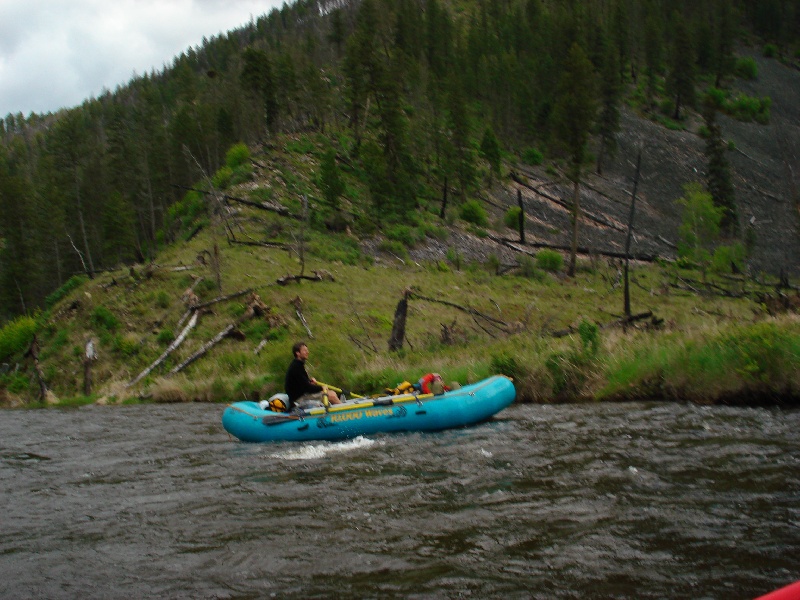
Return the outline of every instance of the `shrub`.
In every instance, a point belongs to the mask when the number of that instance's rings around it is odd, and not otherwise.
[[[581,339],[584,354],[590,356],[595,356],[599,348],[599,328],[596,324],[584,319],[579,325],[578,332]]]
[[[193,221],[197,216],[205,214],[206,210],[204,195],[196,191],[188,191],[181,200],[167,209],[167,221],[172,222],[179,219],[184,227]]]
[[[393,240],[383,240],[379,245],[379,250],[396,256],[404,260],[409,257],[406,247],[400,242]]]
[[[446,255],[447,261],[453,265],[457,271],[461,269],[462,260],[460,254],[456,249],[451,247],[447,249]]]
[[[769,121],[769,117],[771,104],[771,100],[769,97],[761,98],[757,98],[744,95],[740,95],[730,103],[730,112],[736,119],[747,122],[754,121],[765,124]]]
[[[711,264],[711,270],[718,273],[731,273],[734,264],[738,268],[740,272],[743,270],[746,253],[745,248],[743,244],[738,243],[730,246],[719,246],[714,251]]]
[[[725,108],[727,101],[727,94],[725,91],[715,87],[711,87],[706,93],[704,100],[705,103],[719,110],[723,110]]]
[[[541,151],[534,147],[530,147],[523,152],[522,157],[524,162],[530,165],[536,166],[542,164],[544,157]]]
[[[762,52],[764,57],[771,58],[776,58],[779,54],[777,45],[773,44],[766,44],[763,48]]]
[[[233,174],[233,170],[229,167],[223,166],[215,173],[212,179],[213,186],[219,189],[226,189],[230,185]]]
[[[751,57],[745,57],[737,59],[735,67],[735,72],[740,78],[750,80],[756,80],[758,73],[758,68],[755,60]]]
[[[524,255],[519,258],[520,275],[527,278],[539,281],[543,280],[543,272],[539,269],[536,266],[535,260],[528,256]]]
[[[407,225],[396,224],[390,226],[385,229],[385,234],[388,239],[399,242],[408,247],[414,247],[419,242],[422,235],[418,230]]]
[[[114,336],[112,343],[112,349],[119,355],[123,357],[128,358],[135,356],[140,350],[141,346],[135,334],[131,333],[126,333],[128,334]]]
[[[159,290],[156,295],[155,302],[156,306],[163,309],[168,308],[170,304],[170,297],[168,293],[164,290]]]
[[[544,249],[537,253],[536,258],[536,263],[539,268],[545,271],[554,272],[560,271],[563,265],[563,257],[559,252],[552,250]]]
[[[74,275],[58,289],[46,297],[45,302],[47,308],[50,308],[72,291],[88,280],[87,276],[81,275]]]
[[[523,374],[523,370],[516,357],[505,354],[491,356],[491,369],[493,373],[505,375],[513,379],[519,379]]]
[[[157,342],[164,346],[168,346],[175,338],[173,331],[169,329],[162,329],[157,336]]]
[[[507,227],[515,229],[519,228],[519,218],[521,213],[521,209],[517,206],[515,206],[508,209],[505,214],[504,218],[504,222]]]
[[[422,231],[424,232],[425,236],[444,242],[449,238],[449,230],[445,227],[429,224],[424,224],[424,222],[421,226]]]
[[[101,305],[95,308],[90,317],[90,322],[96,327],[105,331],[114,332],[119,328],[120,322],[114,314],[108,309]]]
[[[230,169],[234,170],[243,165],[249,164],[251,156],[249,149],[244,143],[239,143],[234,145],[226,152],[225,163]]]
[[[6,324],[0,331],[0,360],[4,360],[27,349],[30,344],[37,329],[37,323],[34,318],[26,316],[21,316]]]
[[[316,257],[323,259],[330,262],[339,262],[349,265],[357,265],[361,256],[361,249],[357,239],[346,236],[329,235],[322,240],[314,240],[309,242],[308,249],[309,253]]]
[[[488,216],[485,210],[478,200],[472,199],[465,202],[460,209],[460,215],[462,219],[470,223],[483,227],[488,226]]]

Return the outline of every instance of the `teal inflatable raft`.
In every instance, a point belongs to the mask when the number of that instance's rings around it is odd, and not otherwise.
[[[408,394],[375,398],[361,398],[327,408],[322,407],[289,413],[279,413],[261,409],[257,402],[239,401],[228,406],[223,412],[222,423],[227,432],[245,442],[324,440],[338,440],[385,432],[435,431],[472,425],[486,420],[510,405],[514,401],[516,393],[512,380],[500,375],[438,395],[426,394]]]

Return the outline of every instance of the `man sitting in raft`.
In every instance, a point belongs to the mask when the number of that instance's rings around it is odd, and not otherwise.
[[[335,392],[318,384],[315,378],[309,377],[305,367],[305,363],[309,355],[309,350],[305,342],[298,342],[293,345],[292,350],[294,358],[287,371],[285,379],[285,391],[289,398],[288,411],[296,405],[302,408],[307,408],[321,406],[324,401],[320,398],[325,398],[329,404],[339,404],[340,401]]]

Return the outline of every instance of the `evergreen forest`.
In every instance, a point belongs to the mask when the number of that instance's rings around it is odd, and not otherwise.
[[[369,193],[344,207],[334,181],[313,189],[317,214],[311,225],[323,228],[344,220],[353,231],[369,234],[385,224],[408,221],[419,208],[438,201],[448,184],[456,202],[468,202],[487,181],[477,175],[476,161],[485,161],[496,174],[503,156],[559,159],[576,185],[582,170],[598,168],[614,151],[621,102],[659,121],[680,123],[688,110],[702,111],[712,91],[721,96],[733,77],[747,77],[752,64],[736,56],[739,45],[750,43],[779,60],[797,61],[800,7],[798,0],[731,1],[723,0],[488,0],[480,2],[437,0],[299,0],[186,50],[170,64],[57,114],[8,114],[0,126],[0,322],[45,307],[47,297],[77,273],[91,278],[106,269],[154,260],[157,250],[184,234],[188,215],[205,210],[187,195],[187,190],[213,184],[212,177],[244,178],[248,175],[223,169],[227,151],[237,143],[267,148],[284,134],[312,131],[329,137],[331,155],[364,182]],[[756,101],[744,118],[768,119],[769,103]],[[730,208],[724,180],[714,188],[715,201]]]

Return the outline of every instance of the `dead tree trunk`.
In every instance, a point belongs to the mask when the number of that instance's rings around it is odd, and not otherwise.
[[[91,374],[92,363],[96,360],[97,356],[95,350],[93,341],[89,339],[86,344],[85,348],[84,363],[84,381],[83,392],[85,396],[91,395],[92,385],[92,372]]]
[[[39,398],[43,401],[46,399],[48,390],[43,372],[39,360],[39,346],[38,339],[35,334],[31,344],[27,353],[32,359],[39,386]]]
[[[303,326],[311,339],[313,335],[301,310],[303,301],[298,295],[297,297],[290,302],[295,308],[296,313]]]
[[[179,372],[204,355],[217,344],[225,338],[232,334],[235,329],[236,325],[233,322],[221,331],[213,338],[205,344],[197,351],[178,365],[172,369],[169,373],[171,375]]]
[[[389,351],[397,351],[401,349],[404,343],[408,303],[408,299],[411,293],[410,289],[404,290],[402,299],[398,302],[395,313],[391,335],[388,345]]]
[[[128,388],[136,384],[167,358],[185,339],[189,333],[196,325],[199,315],[199,311],[194,311],[192,317],[187,325],[180,334],[169,346],[159,358],[130,382],[125,386]]]

